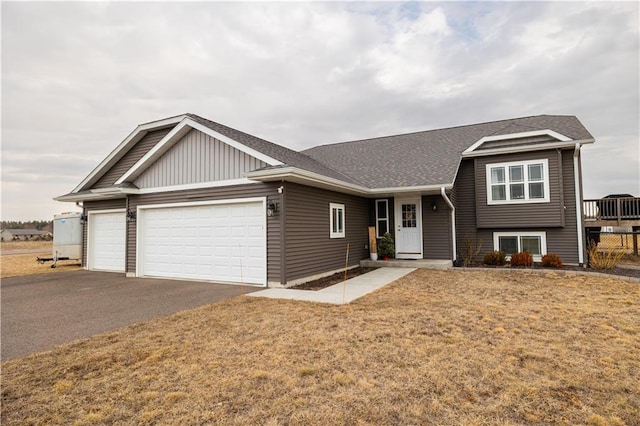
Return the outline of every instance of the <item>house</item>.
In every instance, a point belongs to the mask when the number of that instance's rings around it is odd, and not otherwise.
[[[0,233],[1,241],[25,240],[29,240],[37,237],[46,236],[50,233],[35,229],[3,229]]]
[[[583,264],[585,247],[582,220],[581,147],[595,140],[575,116],[541,115],[320,146],[297,152],[192,114],[185,114],[139,125],[72,191],[56,200],[81,203],[85,219],[83,264],[87,269],[123,272],[130,276],[145,276],[277,286],[289,286],[343,269],[347,243],[350,247],[349,264],[354,265],[368,257],[368,226],[375,226],[378,237],[389,231],[396,241],[396,257],[404,259],[442,259],[454,262],[463,257],[467,243],[479,244],[483,253],[499,248],[509,253],[528,250],[538,259],[547,252],[558,253],[566,264]]]

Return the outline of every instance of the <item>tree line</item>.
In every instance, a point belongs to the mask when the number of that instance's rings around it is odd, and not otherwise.
[[[1,229],[36,229],[38,230],[52,232],[53,226],[53,220],[34,220],[32,221],[0,221],[0,225]]]

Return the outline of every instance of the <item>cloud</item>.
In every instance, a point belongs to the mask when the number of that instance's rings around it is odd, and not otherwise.
[[[326,143],[544,113],[577,115],[598,141],[583,150],[585,196],[593,197],[621,191],[640,195],[640,169],[638,147],[639,85],[638,4],[632,3],[569,2],[379,3],[3,3],[2,7],[2,113],[3,219],[46,218],[68,206],[49,200],[74,188],[137,124],[189,111],[295,149]]]

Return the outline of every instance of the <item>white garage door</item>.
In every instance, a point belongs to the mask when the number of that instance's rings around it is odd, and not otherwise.
[[[266,284],[266,251],[265,212],[262,201],[223,204],[143,209],[139,219],[140,229],[138,247],[138,275],[228,282],[237,283]]]
[[[120,272],[125,272],[125,231],[126,221],[124,212],[104,212],[102,213],[91,213],[89,219],[89,269],[109,271]]]

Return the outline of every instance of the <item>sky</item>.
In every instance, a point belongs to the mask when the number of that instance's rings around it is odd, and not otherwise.
[[[614,192],[640,196],[640,47],[638,2],[353,2],[349,3],[257,2],[248,3],[19,2],[1,2],[1,178],[1,215],[3,220],[50,219],[56,213],[78,210],[74,204],[57,202],[51,198],[70,192],[140,123],[191,112],[295,150],[330,143],[542,114],[576,115],[597,141],[583,148],[584,198],[598,198]]]

